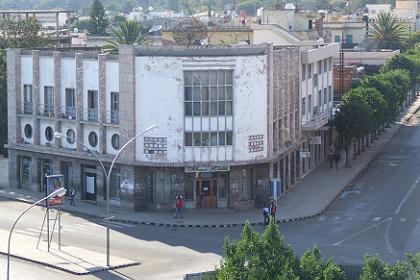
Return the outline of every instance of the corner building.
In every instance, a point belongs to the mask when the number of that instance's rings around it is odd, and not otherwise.
[[[187,208],[251,208],[255,201],[267,196],[269,183],[280,161],[288,165],[287,182],[294,182],[303,176],[298,150],[302,148],[299,87],[300,47],[264,45],[195,48],[177,47],[144,47],[121,46],[117,56],[89,52],[9,49],[8,56],[9,180],[11,186],[41,192],[45,191],[47,174],[64,174],[66,187],[74,186],[80,199],[104,203],[105,179],[99,164],[80,142],[95,151],[107,168],[120,147],[130,139],[152,125],[157,125],[160,129],[145,134],[128,147],[118,159],[111,178],[110,200],[112,204],[135,210],[169,208],[178,194],[183,194]],[[62,139],[53,137],[56,131],[63,135]]]

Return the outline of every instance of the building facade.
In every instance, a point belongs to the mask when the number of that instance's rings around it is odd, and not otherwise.
[[[122,145],[151,125],[157,125],[159,129],[141,136],[121,154],[111,175],[110,203],[138,210],[150,208],[168,208],[173,203],[175,195],[183,194],[188,208],[217,207],[243,208],[253,206],[256,200],[267,200],[269,181],[274,178],[281,178],[284,192],[311,169],[311,159],[301,159],[300,150],[305,148],[300,125],[307,125],[301,113],[300,86],[301,56],[299,47],[275,47],[267,45],[194,48],[179,47],[137,48],[122,46],[117,56],[84,52],[60,52],[32,50],[9,49],[8,54],[9,178],[10,186],[45,192],[47,174],[63,174],[66,188],[75,186],[79,199],[104,202],[105,180],[100,165],[84,146],[92,149],[108,168],[114,156]],[[329,108],[330,100],[323,99],[324,108]],[[55,138],[56,131],[64,137]]]

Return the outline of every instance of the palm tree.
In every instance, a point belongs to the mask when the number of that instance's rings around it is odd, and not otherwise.
[[[118,28],[113,29],[112,32],[113,40],[107,40],[108,44],[103,47],[106,53],[114,54],[118,54],[118,46],[122,44],[131,45],[138,45],[147,44],[149,41],[147,37],[147,29],[137,22],[133,21],[123,21],[118,24]]]
[[[401,46],[403,41],[406,37],[406,27],[399,23],[397,17],[388,13],[380,13],[378,16],[377,21],[372,24],[370,36],[378,42],[380,48],[399,49]]]

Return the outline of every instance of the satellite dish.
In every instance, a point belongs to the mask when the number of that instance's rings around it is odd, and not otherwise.
[[[150,27],[149,33],[156,32],[160,31],[163,27],[162,25],[154,25],[154,27],[153,25],[151,29]]]
[[[78,33],[79,29],[78,31],[78,28],[74,28],[73,32],[76,33]]]
[[[154,8],[152,7],[148,7],[148,11],[150,12],[154,10]]]

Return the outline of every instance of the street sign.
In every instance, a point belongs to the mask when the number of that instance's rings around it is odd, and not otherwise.
[[[301,159],[311,158],[309,157],[311,157],[311,153],[308,151],[300,151],[300,154],[299,155]]]
[[[322,145],[320,144],[322,143],[321,136],[312,136],[310,140],[310,144],[318,145]]]

